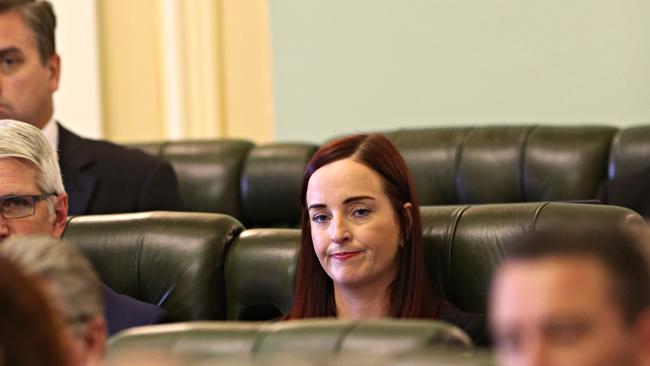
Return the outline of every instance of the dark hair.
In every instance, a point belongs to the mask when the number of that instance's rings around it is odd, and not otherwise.
[[[0,0],[0,13],[6,13],[10,11],[16,11],[22,18],[28,27],[34,32],[41,62],[44,66],[49,57],[56,53],[55,36],[56,18],[52,6],[48,1],[36,0]]]
[[[383,186],[399,222],[400,236],[404,243],[404,247],[400,252],[398,273],[390,289],[389,316],[397,318],[431,318],[435,315],[438,303],[432,294],[424,265],[423,243],[420,214],[413,181],[406,163],[396,148],[385,136],[377,134],[355,135],[330,142],[319,149],[308,163],[304,175],[301,192],[302,216],[301,245],[298,263],[294,300],[291,312],[288,317],[293,319],[302,318],[336,316],[332,281],[321,266],[313,247],[309,217],[306,202],[307,187],[312,174],[321,167],[339,160],[350,158],[369,167],[383,178]],[[403,206],[407,202],[411,203],[412,209],[410,218]]]
[[[56,366],[66,365],[68,361],[67,348],[62,337],[64,325],[62,320],[47,301],[46,297],[35,278],[23,274],[14,263],[4,258],[0,258],[0,365],[24,365],[29,366],[52,365]]]
[[[551,257],[575,257],[592,258],[602,265],[611,280],[609,286],[614,293],[613,298],[618,301],[622,309],[624,318],[628,323],[634,322],[643,310],[650,306],[650,271],[642,246],[647,239],[641,231],[627,230],[625,226],[619,227],[608,226],[604,227],[579,227],[565,228],[559,231],[560,226],[553,228],[546,228],[532,233],[525,236],[507,250],[504,257],[504,261],[514,260],[529,261]]]

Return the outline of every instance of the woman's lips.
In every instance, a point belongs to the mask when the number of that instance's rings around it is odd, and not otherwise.
[[[349,252],[339,252],[331,255],[334,259],[341,260],[346,260],[355,256],[361,253],[361,251],[351,251]]]

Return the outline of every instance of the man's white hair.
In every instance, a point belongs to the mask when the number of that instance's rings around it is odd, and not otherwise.
[[[55,307],[64,315],[74,334],[80,334],[78,326],[83,326],[87,320],[97,316],[104,317],[104,302],[103,293],[99,279],[88,260],[79,253],[71,243],[48,236],[12,236],[0,245],[0,255],[15,263],[27,274],[46,280],[48,294]]]
[[[36,184],[42,193],[54,193],[59,194],[64,192],[64,187],[62,179],[58,160],[58,156],[56,152],[39,129],[27,123],[6,119],[0,121],[0,159],[15,159],[29,164],[35,168],[37,173]],[[56,197],[51,197],[47,200],[51,214],[53,209]]]

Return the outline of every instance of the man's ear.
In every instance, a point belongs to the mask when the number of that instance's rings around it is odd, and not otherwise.
[[[51,94],[58,89],[60,76],[61,65],[61,61],[59,55],[53,54],[47,58],[46,67],[50,73],[48,87]]]
[[[68,202],[68,198],[67,193],[64,192],[57,195],[56,199],[56,203],[54,205],[54,220],[52,223],[52,236],[57,238],[61,238],[67,224]]]

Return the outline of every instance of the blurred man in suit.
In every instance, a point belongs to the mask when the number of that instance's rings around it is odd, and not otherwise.
[[[591,365],[636,365],[647,364],[650,350],[650,275],[647,262],[641,248],[650,244],[619,229],[577,228],[571,232],[539,231],[524,239],[509,252],[494,277],[490,305],[490,317],[499,365]]]
[[[61,66],[60,57],[56,54],[54,33],[56,20],[51,4],[47,1],[27,0],[0,0],[0,119],[14,119],[29,123],[41,129],[52,146],[59,151],[60,165],[66,189],[69,195],[69,213],[74,215],[161,210],[182,210],[182,204],[175,174],[170,164],[138,150],[128,149],[108,142],[85,139],[69,131],[54,119],[52,94],[58,89]]]
[[[68,198],[63,186],[56,153],[38,128],[26,123],[9,120],[0,120],[0,241],[16,235],[41,234],[61,238],[67,222]],[[166,322],[168,318],[167,313],[160,308],[116,293],[103,284],[102,288],[104,295],[107,321],[110,334],[129,327]]]

